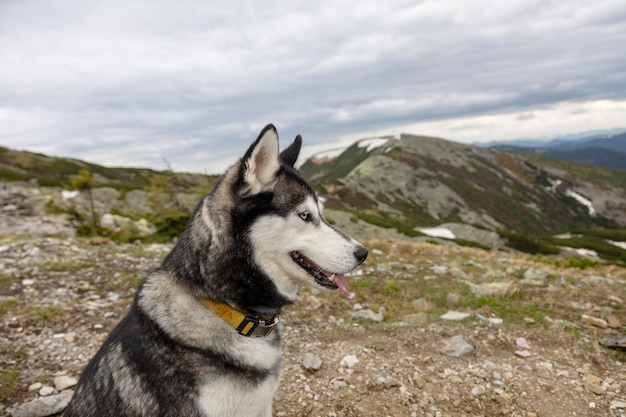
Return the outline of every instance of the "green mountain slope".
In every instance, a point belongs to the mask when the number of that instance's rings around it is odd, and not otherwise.
[[[448,222],[467,223],[490,229],[508,229],[527,234],[542,234],[582,228],[626,225],[626,189],[623,172],[569,162],[565,165],[532,155],[516,154],[452,142],[437,138],[407,135],[402,135],[399,139],[386,138],[387,142],[377,147],[369,146],[367,141],[357,142],[333,159],[310,159],[303,164],[301,171],[321,192],[328,200],[327,207],[351,212],[355,216],[373,224],[396,228],[410,234],[417,227],[433,226]]]
[[[40,154],[24,151],[18,151],[0,146],[0,180],[11,181],[36,181],[39,186],[65,186],[70,183],[70,178],[75,175],[83,168],[89,170],[94,178],[95,186],[101,187],[108,186],[122,190],[141,189],[149,186],[154,179],[163,174],[161,172],[145,168],[110,168],[76,159],[52,157]],[[196,174],[176,173],[174,175],[176,184],[171,184],[182,190],[205,184],[207,179],[206,175]]]

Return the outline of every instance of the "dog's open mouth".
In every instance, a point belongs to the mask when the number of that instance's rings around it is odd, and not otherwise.
[[[341,289],[344,293],[348,294],[348,285],[343,274],[331,272],[324,269],[307,257],[296,251],[290,253],[291,258],[301,267],[311,275],[312,275],[317,283],[322,286],[332,290]]]

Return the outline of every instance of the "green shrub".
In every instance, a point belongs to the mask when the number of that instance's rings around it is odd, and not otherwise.
[[[153,238],[159,239],[163,239],[163,241],[168,241],[181,235],[184,231],[189,221],[190,215],[185,213],[178,213],[175,215],[166,217],[155,222],[157,230]]]
[[[534,254],[541,254],[548,255],[561,253],[558,247],[535,237],[522,235],[514,232],[502,230],[498,232],[501,237],[506,239],[506,246],[525,253]]]
[[[600,263],[597,261],[587,258],[567,258],[562,266],[566,267],[570,267],[582,269],[591,268],[597,267]]]

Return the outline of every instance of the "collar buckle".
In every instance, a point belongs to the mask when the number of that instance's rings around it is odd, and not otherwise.
[[[272,317],[268,320],[262,318],[251,316],[245,316],[237,328],[237,331],[242,335],[248,337],[265,337],[272,333],[280,320],[276,317]]]

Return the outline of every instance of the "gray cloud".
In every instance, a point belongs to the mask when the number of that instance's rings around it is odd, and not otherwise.
[[[133,2],[106,0],[53,2],[32,0],[0,4],[0,145],[78,157],[110,165],[142,165],[162,168],[164,157],[178,170],[218,172],[237,158],[266,122],[276,123],[285,142],[302,132],[307,146],[315,145],[360,132],[383,131],[414,123],[518,111],[524,115],[559,103],[604,100],[626,101],[626,65],[620,52],[626,30],[626,7],[621,0],[588,2],[499,1],[410,1],[364,2],[244,1],[225,5],[200,0]]]

